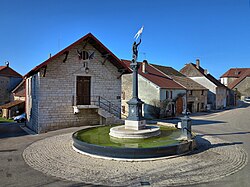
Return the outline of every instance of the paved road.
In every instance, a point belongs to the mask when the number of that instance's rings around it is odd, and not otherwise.
[[[20,128],[19,124],[0,124],[0,186],[25,186],[29,187],[38,186],[47,186],[51,187],[56,186],[92,186],[81,183],[77,183],[66,181],[53,177],[46,176],[40,172],[35,170],[27,165],[24,161],[22,157],[23,150],[33,142],[55,135],[66,133],[77,130],[80,128],[66,129],[47,133],[40,135],[29,135]],[[235,109],[211,115],[193,117],[193,129],[198,132],[205,134],[212,135],[242,145],[250,156],[250,107]],[[233,187],[237,186],[242,187],[247,187],[250,183],[250,163],[245,168],[231,176],[226,177],[220,180],[204,184],[195,185],[195,186],[208,187],[226,186]]]
[[[44,186],[53,187],[60,186],[64,187],[65,186],[69,187],[80,186],[86,186],[85,184],[77,183],[66,181],[64,181],[54,177],[50,177],[45,175],[40,172],[35,170],[27,165],[24,161],[22,155],[24,149],[29,145],[34,142],[56,134],[61,134],[68,133],[69,129],[62,130],[44,134],[40,135],[29,135],[19,126],[23,124],[14,123],[10,124],[0,124],[0,186],[7,187],[37,187]]]
[[[244,107],[230,110],[218,113],[215,115],[208,115],[204,117],[200,116],[194,117],[193,124],[194,122],[193,129],[194,131],[209,135],[215,136],[220,138],[226,140],[236,143],[242,144],[243,148],[247,151],[248,155],[248,165],[238,172],[231,176],[226,177],[221,180],[212,182],[208,184],[198,185],[195,186],[208,187],[223,187],[221,186],[234,187],[236,186],[241,187],[250,187],[250,165],[249,161],[250,153],[250,106],[246,106]]]

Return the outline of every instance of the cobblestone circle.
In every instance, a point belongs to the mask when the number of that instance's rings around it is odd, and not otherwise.
[[[152,186],[173,186],[188,185],[213,181],[232,174],[243,168],[247,163],[247,153],[236,143],[231,143],[214,137],[197,135],[197,140],[199,149],[188,155],[166,159],[151,161],[127,162],[129,161],[118,161],[95,158],[78,153],[72,149],[72,144],[71,133],[50,137],[36,142],[27,147],[23,153],[23,158],[29,166],[48,175],[54,176],[62,179],[96,185],[121,186],[140,186],[143,184],[149,184]]]

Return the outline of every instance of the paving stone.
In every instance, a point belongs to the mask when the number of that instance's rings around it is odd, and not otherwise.
[[[23,153],[23,157],[26,163],[35,169],[48,175],[71,181],[87,183],[97,185],[120,186],[140,186],[143,184],[153,186],[175,186],[188,185],[209,182],[232,174],[243,168],[247,163],[247,154],[240,145],[225,141],[215,137],[198,135],[197,138],[199,149],[188,155],[177,157],[152,161],[139,161],[133,162],[123,161],[107,160],[88,156],[78,153],[72,149],[71,133],[60,135],[51,137],[35,142],[26,148]]]

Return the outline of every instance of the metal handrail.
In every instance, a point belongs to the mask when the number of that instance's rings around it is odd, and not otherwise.
[[[90,105],[94,105],[98,106],[108,112],[120,118],[121,118],[121,107],[118,106],[111,102],[105,98],[100,96],[85,96],[89,98],[90,98]],[[77,102],[77,97],[76,100]]]

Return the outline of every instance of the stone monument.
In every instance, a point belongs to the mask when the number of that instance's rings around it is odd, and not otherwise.
[[[141,64],[137,63],[138,53],[138,46],[139,46],[141,42],[141,37],[140,40],[137,44],[134,40],[133,47],[133,53],[132,60],[130,66],[133,71],[132,77],[132,98],[127,102],[129,106],[129,113],[124,126],[120,126],[114,127],[110,129],[110,136],[117,138],[148,138],[154,136],[156,136],[160,134],[160,128],[157,126],[147,126],[146,124],[146,120],[143,118],[142,113],[142,105],[145,103],[139,99],[138,94],[138,70]],[[142,33],[142,28],[137,34],[141,31]]]

